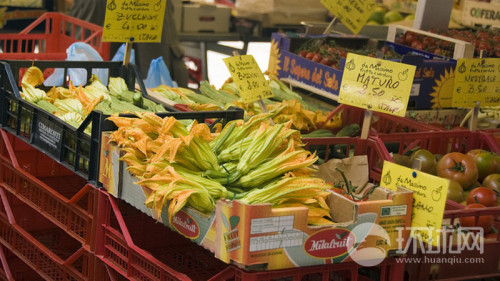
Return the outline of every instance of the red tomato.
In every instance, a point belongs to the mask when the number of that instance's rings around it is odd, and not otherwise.
[[[486,187],[477,187],[470,191],[470,192],[467,198],[467,204],[479,203],[487,207],[492,207],[497,206],[497,196],[495,192],[491,189]]]
[[[312,59],[315,55],[315,53],[313,52],[309,52],[308,54],[307,52],[306,58],[310,60],[312,60]]]
[[[481,227],[484,229],[484,233],[489,233],[492,227],[493,223],[493,216],[489,215],[485,215],[483,216],[479,216],[476,222],[476,216],[460,217],[459,219],[460,225],[463,227]],[[480,204],[470,204],[465,207],[465,209],[479,209],[486,208],[484,205]]]
[[[415,33],[410,31],[406,31],[405,36],[404,38],[406,43],[409,45],[411,45],[413,41],[414,41],[418,38],[417,37]]]
[[[317,55],[316,53],[312,59],[312,61],[320,63],[323,58],[318,52]]]
[[[452,152],[443,156],[437,163],[436,167],[437,175],[444,178],[453,179],[457,181],[465,189],[467,189],[478,180],[478,170],[476,164],[474,160],[471,156],[458,152]]]
[[[299,56],[303,57],[307,57],[306,56],[308,53],[308,51],[306,50],[302,50],[299,52]]]

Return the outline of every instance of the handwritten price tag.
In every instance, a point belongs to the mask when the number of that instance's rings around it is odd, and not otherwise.
[[[372,0],[319,0],[323,5],[348,28],[355,34],[358,34],[367,21],[372,12],[376,6],[376,2]]]
[[[416,67],[415,66],[379,59],[348,53],[341,84],[339,95],[339,103],[342,103],[367,109],[399,116],[405,116],[407,106],[410,94]]]
[[[269,83],[265,78],[257,63],[252,55],[242,55],[240,56],[235,56],[223,59],[235,83],[239,90],[243,102],[248,103],[256,101],[260,99],[269,98],[273,96]]]
[[[498,105],[500,102],[500,60],[493,58],[479,58],[477,59],[458,59],[455,71],[454,93],[452,97],[452,107],[474,107],[478,100],[483,105]]]
[[[400,186],[413,191],[413,209],[411,225],[412,229],[411,234],[413,238],[419,239],[436,246],[438,245],[447,195],[449,184],[449,180],[401,166],[391,162],[385,161],[382,172],[381,186],[394,190]]]
[[[162,33],[166,1],[156,0],[107,0],[106,11],[102,40],[109,42],[161,42],[161,35]]]

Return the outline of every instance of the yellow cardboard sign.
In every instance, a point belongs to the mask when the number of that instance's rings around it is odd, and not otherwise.
[[[166,4],[166,1],[154,0],[107,0],[105,19],[104,23],[102,40],[108,42],[161,42],[161,38]]]
[[[367,21],[376,6],[376,2],[373,0],[320,0],[321,3],[337,18],[348,28],[355,34],[358,34]]]
[[[349,53],[348,53],[344,70],[340,89],[338,102],[379,112],[400,116],[405,116],[416,68],[415,66]]]
[[[240,93],[241,98],[244,103],[248,103],[256,101],[260,99],[269,98],[274,96],[271,90],[269,83],[265,78],[257,63],[252,55],[243,55],[239,56],[235,56],[223,59]]]
[[[452,107],[474,107],[478,100],[482,105],[490,105],[494,106],[500,104],[500,60],[496,58],[480,58],[476,59],[458,59],[455,71],[454,91],[452,98]]]
[[[381,186],[394,190],[399,187],[403,187],[413,191],[413,208],[411,225],[412,229],[410,233],[413,238],[419,239],[435,246],[439,245],[439,239],[442,223],[449,184],[449,180],[419,171],[408,168],[385,160],[382,172]]]

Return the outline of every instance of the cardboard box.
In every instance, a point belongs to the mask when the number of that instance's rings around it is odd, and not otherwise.
[[[229,32],[231,10],[229,7],[221,5],[188,4],[183,4],[182,27],[182,32],[188,32],[195,33],[202,32],[225,33]]]
[[[238,201],[218,200],[216,211],[216,257],[222,260],[247,270],[270,270],[354,261],[366,261],[384,258],[388,255],[394,255],[399,248],[398,237],[402,238],[402,245],[406,245],[409,234],[406,230],[398,233],[397,228],[404,228],[410,226],[413,192],[403,189],[396,192],[378,187],[367,201],[356,203],[334,192],[327,201],[332,211],[333,220],[338,222],[334,226],[316,227],[307,225],[307,208],[281,208],[273,209],[270,204],[248,205]]]
[[[320,0],[310,0],[306,1],[300,0],[275,0],[271,1],[267,0],[237,0],[235,4],[236,10],[238,17],[242,17],[247,18],[261,22],[261,27],[274,27],[277,25],[299,25],[303,21],[327,21],[328,10],[320,3]]]
[[[172,225],[169,224],[168,207],[164,206],[160,215],[151,209],[145,206],[146,196],[151,191],[134,183],[139,181],[127,171],[125,163],[119,161],[121,154],[120,148],[113,143],[109,143],[110,133],[103,133],[100,160],[101,162],[99,174],[99,179],[105,189],[112,195],[128,203],[154,219],[196,243],[213,252],[215,251],[215,212],[209,215],[204,214],[192,208],[185,207],[175,215],[172,221]]]
[[[412,206],[412,192],[404,189],[394,192],[378,187],[368,201],[356,203],[340,195],[333,193],[328,197],[327,202],[332,210],[332,217],[339,222],[335,226],[317,227],[307,225],[307,208],[299,207],[273,209],[270,204],[250,205],[237,201],[219,200],[214,212],[207,216],[190,207],[185,207],[174,216],[172,225],[169,224],[167,205],[163,209],[159,216],[144,205],[149,190],[134,183],[138,180],[128,172],[124,163],[118,160],[121,153],[117,146],[109,142],[109,134],[104,132],[101,151],[100,180],[106,190],[114,196],[123,200],[189,239],[214,253],[220,259],[225,262],[235,264],[248,270],[271,270],[323,264],[331,262],[337,263],[352,261],[353,256],[359,260],[373,259],[374,255],[367,254],[371,248],[383,249],[383,258],[394,253],[402,245],[406,245],[410,231],[397,232],[397,227],[406,227],[410,225]],[[346,247],[327,249],[330,244],[350,242]],[[337,233],[340,241],[334,241]],[[386,231],[380,231],[379,224]]]

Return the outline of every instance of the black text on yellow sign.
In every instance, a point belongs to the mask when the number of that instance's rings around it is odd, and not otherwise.
[[[396,62],[348,53],[341,84],[338,102],[350,105],[398,116],[405,116],[413,82],[416,68],[415,66]]]
[[[240,56],[235,56],[224,59],[224,61],[240,93],[242,101],[246,103],[254,102],[258,100],[273,97],[273,95],[269,83],[265,78],[257,63],[252,55],[242,55]]]
[[[376,6],[375,0],[320,0],[323,5],[337,18],[348,28],[355,34],[358,34],[367,21]]]
[[[494,106],[500,104],[500,59],[496,58],[480,58],[476,59],[459,59],[456,66],[455,73],[454,90],[452,98],[452,106],[457,107],[474,107],[478,101],[485,106],[489,105]]]
[[[166,1],[162,0],[107,0],[105,21],[103,29],[103,41],[112,42],[161,42],[161,37],[165,11]]]

